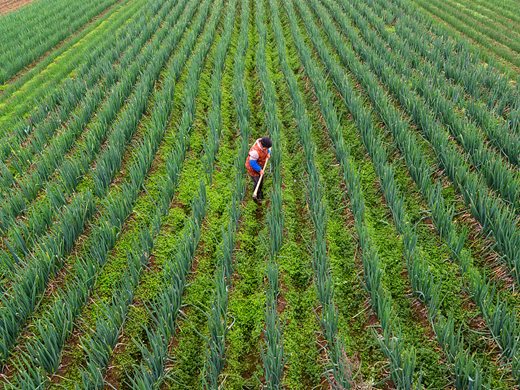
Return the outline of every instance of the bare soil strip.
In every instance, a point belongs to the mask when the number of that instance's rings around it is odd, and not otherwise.
[[[32,2],[34,0],[0,0],[0,15],[9,13],[10,12],[14,11]]]

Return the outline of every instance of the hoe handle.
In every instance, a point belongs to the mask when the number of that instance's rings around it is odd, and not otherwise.
[[[257,196],[258,191],[260,186],[263,179],[264,174],[262,173],[258,182],[256,186],[253,194],[253,198],[256,198]],[[263,168],[264,172],[265,170],[270,157],[268,157],[264,166]]]

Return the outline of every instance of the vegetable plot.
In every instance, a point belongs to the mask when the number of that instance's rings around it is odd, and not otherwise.
[[[512,2],[383,0],[167,0],[82,1],[40,0],[0,17],[0,194],[0,387],[14,389],[289,388],[510,389],[520,385],[520,170],[520,99],[517,57],[520,22]],[[244,163],[253,141],[268,135],[273,144],[264,184],[265,201],[256,203]]]

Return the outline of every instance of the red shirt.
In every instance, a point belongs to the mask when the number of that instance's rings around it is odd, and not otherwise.
[[[256,160],[261,167],[263,168],[267,159],[269,154],[267,148],[263,148],[261,144],[261,140],[259,137],[250,149],[245,165],[250,176],[260,176],[260,173],[254,170],[250,165],[250,160]]]

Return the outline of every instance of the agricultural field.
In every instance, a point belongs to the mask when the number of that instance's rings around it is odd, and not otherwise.
[[[498,0],[486,1],[478,0],[474,1],[466,0],[455,1],[449,0],[441,2],[437,1],[413,0],[435,19],[440,20],[449,30],[454,31],[456,35],[461,34],[472,42],[478,45],[485,59],[492,55],[498,61],[502,71],[508,73],[508,66],[516,72],[520,72],[520,5],[517,0]]]
[[[520,162],[519,17],[515,1],[446,0],[37,0],[0,17],[0,388],[11,389],[454,389],[512,389],[520,387]],[[273,142],[264,188],[267,197],[261,205],[252,200],[253,187],[244,167],[251,144],[264,135]]]

